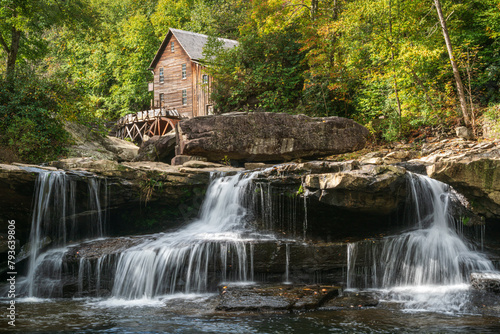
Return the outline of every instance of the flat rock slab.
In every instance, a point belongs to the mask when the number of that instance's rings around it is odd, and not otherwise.
[[[200,155],[211,161],[231,160],[252,162],[267,161],[287,161],[303,157],[319,157],[356,151],[363,148],[369,135],[369,131],[361,125],[349,119],[338,117],[313,118],[303,115],[293,115],[282,113],[251,112],[249,113],[232,113],[199,117],[181,121],[177,125],[177,155]]]
[[[317,309],[327,301],[339,295],[340,287],[330,286],[310,285],[306,286],[286,285],[260,286],[250,285],[226,285],[220,287],[220,301],[216,308],[218,311],[241,312],[253,311],[264,312]]]
[[[496,293],[500,293],[500,273],[471,273],[470,278],[471,283],[472,287],[479,290],[483,290],[492,292]]]
[[[379,302],[375,297],[367,293],[354,293],[344,293],[344,295],[330,300],[323,304],[321,308],[328,309],[360,309],[368,307],[374,307],[378,306]]]

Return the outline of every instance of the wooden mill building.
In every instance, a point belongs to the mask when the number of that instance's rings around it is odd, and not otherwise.
[[[209,98],[211,79],[205,72],[205,67],[199,61],[203,58],[203,48],[208,40],[208,36],[196,33],[175,29],[170,29],[150,65],[150,69],[154,74],[154,81],[150,85],[149,90],[154,92],[154,98],[153,103],[155,108],[176,110],[181,117],[193,117],[213,114],[213,107]],[[224,48],[231,48],[237,45],[237,41],[226,39],[221,39]]]

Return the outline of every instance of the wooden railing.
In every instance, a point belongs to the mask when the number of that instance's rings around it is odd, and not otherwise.
[[[123,139],[129,138],[132,141],[137,142],[141,142],[145,140],[146,136],[150,137],[155,136],[162,136],[174,129],[175,129],[175,124],[182,119],[176,109],[169,109],[158,108],[125,115],[116,122],[116,137]]]

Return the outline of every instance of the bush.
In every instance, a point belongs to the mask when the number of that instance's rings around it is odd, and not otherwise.
[[[21,161],[37,163],[55,159],[64,154],[70,142],[70,136],[63,128],[61,112],[72,100],[72,94],[64,84],[43,78],[21,74],[12,77],[0,79],[0,134],[0,143],[10,152],[14,152]]]

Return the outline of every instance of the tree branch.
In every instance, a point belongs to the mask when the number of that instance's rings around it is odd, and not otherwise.
[[[1,33],[0,36],[0,43],[4,49],[7,53],[10,53],[11,51],[4,39]]]

